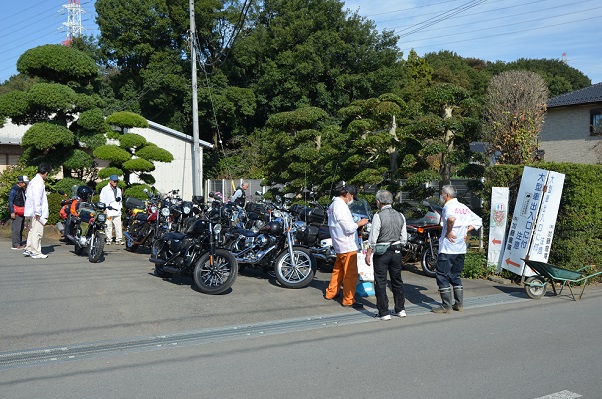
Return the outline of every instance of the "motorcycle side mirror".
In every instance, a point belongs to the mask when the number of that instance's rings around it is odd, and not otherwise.
[[[423,200],[421,203],[422,205],[427,207],[431,205],[427,200]]]
[[[257,191],[256,190],[255,195],[260,196],[263,194],[259,191]]]
[[[275,199],[277,203],[281,203],[282,201],[282,197],[280,195],[276,195],[275,198]]]
[[[65,195],[65,192],[62,190],[58,190],[58,193],[62,195]]]
[[[144,193],[148,194],[148,190],[149,189],[145,188],[143,190]]]
[[[211,198],[214,198],[214,192],[209,192],[208,196]]]
[[[122,198],[120,197],[116,197],[115,201],[117,202],[121,202]]]

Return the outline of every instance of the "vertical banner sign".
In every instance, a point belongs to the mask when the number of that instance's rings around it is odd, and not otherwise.
[[[530,167],[525,167],[523,173],[513,217],[511,221],[507,239],[504,248],[504,254],[502,260],[502,267],[519,275],[523,274],[524,263],[521,259],[529,255],[531,260],[547,259],[549,253],[564,180],[564,175],[558,173]],[[528,267],[524,274],[528,276],[535,274]],[[539,216],[541,210],[544,214]],[[539,240],[534,244],[534,239]],[[536,254],[541,250],[541,255]]]
[[[544,194],[537,219],[536,227],[528,254],[530,260],[534,260],[544,262],[548,261],[556,221],[564,182],[565,175],[557,172],[549,171],[548,176],[545,194]]]
[[[504,251],[505,237],[508,215],[509,189],[508,187],[492,187],[490,218],[490,224],[488,248],[488,255],[487,259],[489,265],[495,265],[498,271],[501,270],[501,263],[502,255]]]

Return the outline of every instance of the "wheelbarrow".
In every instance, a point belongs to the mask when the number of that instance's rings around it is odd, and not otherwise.
[[[602,271],[586,274],[586,270],[595,267],[589,265],[577,270],[570,270],[538,261],[522,259],[536,274],[532,276],[528,277],[524,280],[524,287],[527,294],[530,298],[539,299],[545,295],[547,288],[547,284],[550,283],[553,289],[555,295],[560,295],[565,287],[569,287],[568,288],[574,301],[580,300],[587,285],[590,279],[602,274]],[[581,294],[576,298],[572,290],[572,285],[582,283]],[[557,291],[555,283],[562,283],[559,291]]]

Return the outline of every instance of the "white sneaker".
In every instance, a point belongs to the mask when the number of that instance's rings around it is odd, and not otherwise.
[[[41,254],[31,255],[31,258],[36,259],[44,259],[48,257],[48,255],[43,254],[39,253]]]
[[[116,240],[116,245],[124,245],[124,242],[122,240],[118,240],[117,242]]]
[[[377,313],[375,316],[375,318],[378,320],[386,321],[391,320],[391,316],[388,314],[383,316],[379,316]]]
[[[30,252],[26,250],[24,250],[23,253],[23,255],[27,257],[28,256],[30,256]]]
[[[111,241],[107,241],[106,240],[105,245],[110,245],[113,243]]]
[[[395,316],[400,317],[405,317],[407,316],[405,310],[401,310],[400,312],[396,313],[395,312]]]

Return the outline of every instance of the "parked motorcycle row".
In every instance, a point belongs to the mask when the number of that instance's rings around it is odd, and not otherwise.
[[[173,275],[191,277],[200,292],[208,294],[220,294],[228,290],[234,283],[240,270],[247,268],[258,268],[276,279],[285,288],[303,288],[310,284],[318,266],[331,270],[336,258],[328,228],[326,208],[314,199],[306,206],[285,204],[278,195],[275,201],[261,200],[247,203],[244,208],[221,200],[221,196],[209,192],[210,202],[205,203],[203,196],[193,197],[191,201],[184,201],[175,190],[162,195],[153,188],[145,191],[148,198],[144,201],[131,197],[124,200],[124,214],[123,233],[127,251],[151,253],[149,261],[155,265],[155,276],[168,279]],[[86,249],[90,262],[98,262],[102,257],[105,241],[106,204],[90,202],[93,192],[88,186],[80,186],[62,203],[61,216],[64,221],[64,237],[75,246],[75,253],[80,256]],[[409,241],[404,258],[405,262],[421,258],[426,275],[434,275],[438,247],[436,240],[440,234],[440,207],[429,204],[429,212],[421,220],[407,220]],[[366,201],[359,199],[349,205],[355,220],[372,219],[372,212]],[[368,239],[371,223],[358,230],[360,239]]]

